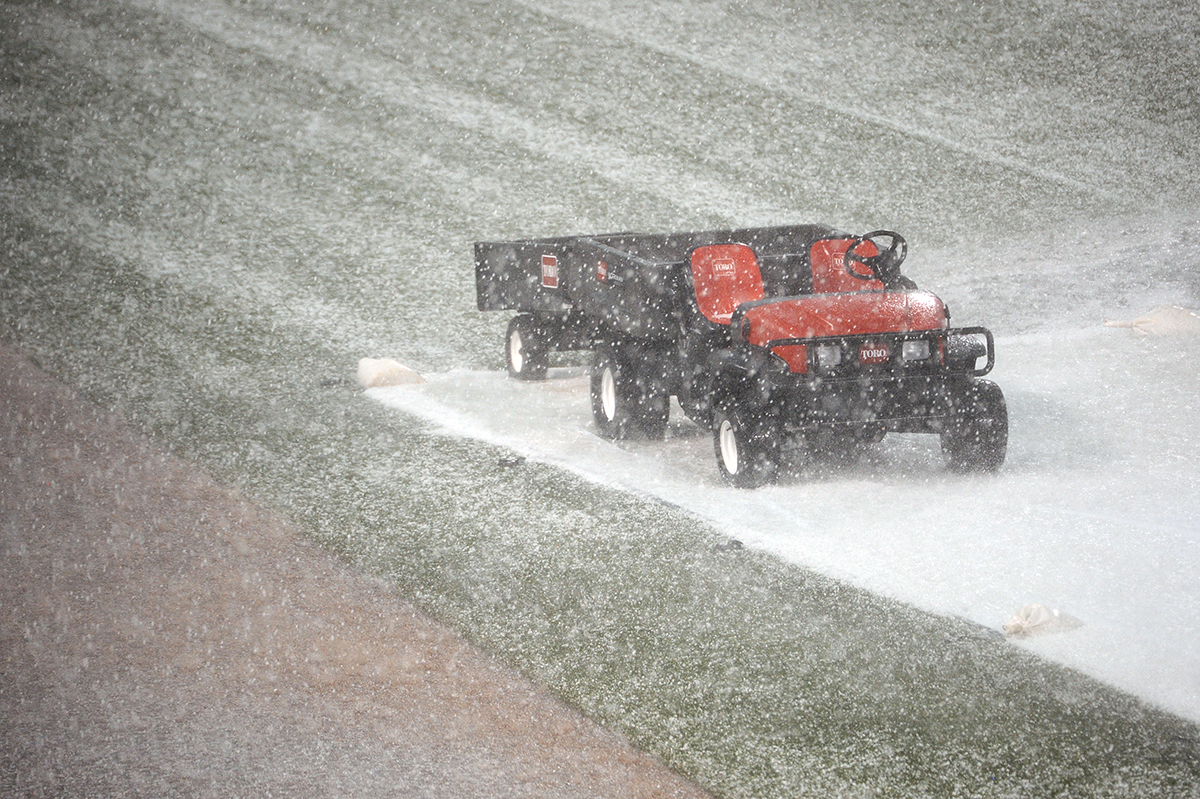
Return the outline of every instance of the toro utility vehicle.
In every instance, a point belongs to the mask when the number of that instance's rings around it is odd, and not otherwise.
[[[712,430],[718,470],[730,484],[752,488],[774,479],[785,443],[799,443],[821,458],[839,459],[891,432],[938,434],[950,468],[994,472],[1005,460],[1008,432],[1007,407],[999,386],[983,378],[995,364],[992,332],[982,327],[950,327],[947,305],[900,273],[908,245],[898,233],[880,230],[853,236],[820,224],[669,234],[614,234],[475,243],[477,298],[479,310],[517,310],[508,327],[505,349],[508,374],[524,381],[544,378],[550,352],[592,349],[591,402],[596,429],[604,438],[664,437],[672,395],[690,419]]]

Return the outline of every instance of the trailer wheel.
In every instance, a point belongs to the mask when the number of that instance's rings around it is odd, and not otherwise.
[[[660,380],[646,370],[639,371],[620,355],[615,347],[605,345],[597,348],[591,374],[591,394],[593,417],[600,435],[605,438],[620,439],[639,437],[661,439],[665,434],[669,413],[669,397],[662,389]]]
[[[978,380],[970,384],[956,401],[957,417],[941,434],[942,449],[951,470],[962,472],[993,472],[998,470],[1005,460],[1008,440],[1008,417],[1005,399],[999,386],[988,380]]]
[[[508,376],[518,379],[530,381],[544,379],[548,368],[549,356],[545,332],[539,326],[535,317],[529,314],[519,314],[510,320],[507,331],[505,348]]]
[[[759,487],[773,480],[777,472],[780,458],[778,435],[774,424],[766,417],[754,417],[730,403],[721,403],[713,412],[714,446],[718,468],[725,481],[736,487],[749,489]]]

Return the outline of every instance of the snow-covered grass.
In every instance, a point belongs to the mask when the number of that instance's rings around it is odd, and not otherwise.
[[[1137,579],[1175,597],[1187,595],[1195,442],[1185,388],[1194,346],[1100,328],[1104,317],[1137,315],[1160,303],[1200,305],[1200,250],[1194,242],[1196,9],[1152,2],[962,5],[933,15],[912,4],[857,0],[805,10],[768,3],[600,2],[69,0],[2,6],[4,83],[0,91],[0,330],[51,370],[251,496],[283,509],[308,531],[567,699],[727,795],[1146,795],[1200,785],[1196,728],[942,614],[968,617],[993,630],[1023,602],[1040,599],[1085,621],[1077,631],[1021,645],[1122,684],[1143,646],[1164,654],[1133,689],[1175,708],[1185,703],[1148,691],[1162,675],[1195,673],[1184,639],[1194,612],[1159,608],[1133,641],[1122,592]],[[503,317],[474,310],[471,241],[618,229],[663,230],[804,221],[900,229],[912,243],[911,275],[950,302],[957,322],[990,326],[1001,344],[997,374],[1014,414],[1010,463],[993,479],[947,476],[931,441],[889,438],[852,471],[798,470],[779,485],[746,495],[717,486],[707,434],[681,423],[666,444],[607,444],[591,433],[578,368],[536,387],[500,378]],[[432,376],[402,414],[341,385],[361,356],[394,356]],[[508,449],[530,453],[521,469],[497,465]],[[748,549],[714,550],[731,535]],[[431,418],[453,435],[428,435]]]
[[[961,617],[996,631],[1023,605],[1035,602],[1059,609],[1083,622],[1082,628],[1020,644],[1200,722],[1200,458],[1200,371],[1200,337],[1147,337],[1126,329],[1090,328],[1072,334],[1023,336],[999,340],[1000,364],[993,375],[1006,391],[1012,423],[1008,462],[997,476],[961,476],[945,472],[936,436],[889,436],[853,467],[817,469],[799,462],[777,484],[750,493],[722,486],[717,474],[710,435],[675,413],[667,442],[608,442],[594,435],[586,376],[580,368],[553,371],[546,383],[528,384],[506,379],[503,373],[459,371],[427,376],[427,385],[370,390],[373,398],[431,420],[449,433],[487,440],[534,459],[565,467],[595,482],[651,495],[687,509],[748,546],[935,613]]]

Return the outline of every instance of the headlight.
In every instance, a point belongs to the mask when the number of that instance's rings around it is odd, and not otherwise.
[[[924,360],[929,358],[931,352],[929,340],[909,340],[903,342],[902,351],[902,356],[905,361]]]
[[[840,345],[834,345],[826,344],[817,347],[817,362],[819,367],[825,369],[831,368],[839,365],[842,361],[842,353]]]

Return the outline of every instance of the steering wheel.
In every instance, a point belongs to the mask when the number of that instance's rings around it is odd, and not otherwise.
[[[893,231],[885,230],[875,230],[854,239],[844,254],[844,269],[850,276],[864,281],[877,279],[889,288],[901,280],[899,268],[907,254],[907,243],[901,235]],[[869,241],[877,251],[876,255],[862,255],[856,251]],[[890,244],[885,248],[875,239],[882,238],[890,240]],[[863,272],[851,266],[858,263],[867,270]]]

